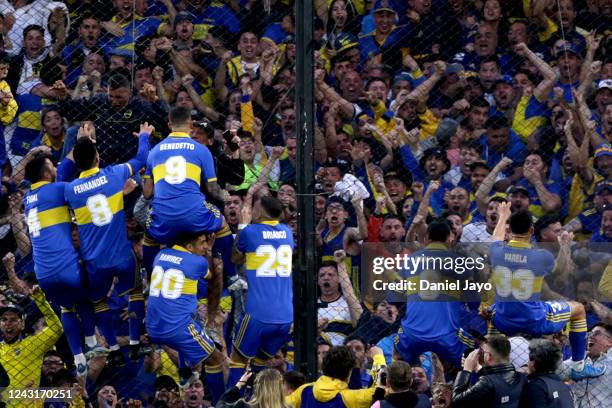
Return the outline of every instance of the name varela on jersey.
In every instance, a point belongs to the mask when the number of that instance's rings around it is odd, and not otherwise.
[[[75,194],[83,193],[91,190],[101,186],[109,182],[104,174],[103,176],[90,180],[84,183],[75,185],[73,188]]]
[[[508,262],[521,263],[527,263],[527,256],[525,255],[514,253],[505,253],[504,256],[504,260]]]
[[[161,254],[160,257],[160,261],[164,261],[172,263],[179,265],[182,263],[183,259],[182,257],[165,254]]]
[[[262,231],[262,238],[265,239],[286,239],[287,235],[286,231],[282,230],[280,231]]]
[[[178,142],[174,143],[166,143],[159,145],[160,151],[171,150],[187,149],[188,150],[195,150],[195,146],[191,143],[183,142]]]

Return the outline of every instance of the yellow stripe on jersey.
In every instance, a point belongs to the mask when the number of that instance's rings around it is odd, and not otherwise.
[[[232,308],[232,303],[233,301],[231,296],[222,296],[219,303],[219,307],[222,311],[226,312],[230,312]],[[203,298],[198,300],[198,304],[202,304],[205,305],[209,302],[207,298]]]
[[[546,319],[546,320],[554,322],[560,322],[569,320],[571,315],[570,313],[565,313],[563,314],[556,315],[554,314],[547,314]]]
[[[196,280],[189,279],[185,279],[182,290],[182,294],[189,295],[196,295],[197,293],[197,287],[198,281]]]
[[[201,172],[201,168],[195,164],[187,162],[186,165],[186,173],[185,177],[195,182],[200,186]],[[154,184],[162,180],[167,176],[174,178],[177,177],[177,174],[172,174],[168,172],[166,167],[166,163],[158,165],[154,167],[152,172],[153,176]]]
[[[109,208],[113,215],[119,212],[123,210],[124,203],[123,202],[123,191],[120,191],[115,194],[107,198],[108,210]],[[92,214],[90,210],[87,206],[83,206],[74,210],[75,215],[77,224],[82,225],[92,223]]]
[[[40,222],[40,228],[45,228],[64,223],[71,223],[71,218],[67,206],[61,206],[42,211],[38,213],[38,218]]]

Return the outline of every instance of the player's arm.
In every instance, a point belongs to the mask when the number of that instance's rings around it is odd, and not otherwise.
[[[138,134],[138,138],[139,140],[137,153],[135,157],[127,162],[131,169],[131,175],[137,173],[145,166],[150,148],[149,139],[150,135],[154,133],[155,129],[153,126],[148,124],[148,121],[140,125],[140,130]]]
[[[213,255],[211,264],[212,268],[209,268],[209,276],[206,278],[209,280],[208,287],[208,301],[207,314],[208,312],[207,321],[208,325],[212,324],[218,311],[223,283],[223,262],[221,258]]]
[[[504,241],[506,232],[506,225],[511,215],[510,207],[512,203],[508,202],[506,203],[500,203],[498,209],[499,217],[495,228],[491,238],[493,242],[498,241]]]
[[[352,327],[356,327],[359,320],[363,312],[363,309],[355,294],[354,289],[349,278],[346,268],[345,257],[346,259],[346,252],[339,250],[333,253],[337,264],[337,268],[343,295],[348,305],[351,318]]]

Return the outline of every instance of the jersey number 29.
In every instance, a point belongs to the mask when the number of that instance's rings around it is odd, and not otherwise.
[[[277,276],[282,277],[288,277],[291,275],[292,263],[292,248],[288,245],[281,245],[277,248],[271,245],[259,245],[255,252],[257,257],[263,257],[263,260],[260,265],[256,270],[256,277],[273,277]]]

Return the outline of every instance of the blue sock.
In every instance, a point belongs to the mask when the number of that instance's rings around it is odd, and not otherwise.
[[[118,346],[113,324],[113,316],[105,300],[95,304],[94,305],[95,314],[98,328],[104,337],[109,348]]]
[[[206,385],[210,390],[212,398],[212,403],[214,407],[221,396],[224,392],[225,387],[224,382],[224,378],[222,369],[221,365],[211,366],[205,365]]]
[[[88,303],[83,303],[76,306],[76,309],[81,321],[81,325],[84,336],[95,336],[95,316],[93,307],[91,303],[87,302]]]
[[[62,307],[61,318],[62,325],[67,339],[68,343],[73,355],[77,355],[82,353],[81,332],[81,323],[79,319],[75,310],[71,309],[66,309]]]
[[[129,297],[128,307],[129,323],[130,344],[140,341],[141,328],[143,320],[145,315],[144,296],[139,288],[135,290],[141,293],[130,294]]]
[[[142,265],[145,269],[147,273],[147,277],[150,281],[150,278],[152,273],[153,265],[154,260],[160,250],[160,246],[154,241],[145,234],[145,237],[143,247],[143,252]]]
[[[237,363],[232,361],[229,367],[229,374],[226,388],[228,389],[235,386],[244,373],[246,368],[246,364],[241,363]]]
[[[569,338],[570,343],[572,352],[572,361],[577,362],[583,361],[585,357],[586,351],[586,345],[587,323],[585,319],[579,319],[581,320],[570,321]]]

